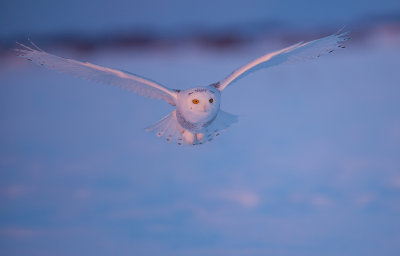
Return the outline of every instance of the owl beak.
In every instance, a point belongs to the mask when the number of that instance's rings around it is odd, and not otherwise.
[[[203,112],[207,112],[209,109],[207,105],[203,105]]]

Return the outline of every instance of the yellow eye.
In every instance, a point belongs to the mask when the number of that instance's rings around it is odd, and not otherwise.
[[[209,102],[212,103],[215,101],[211,98],[210,100],[209,98]]]
[[[192,100],[193,104],[198,104],[199,102],[199,100],[198,99],[194,99]]]

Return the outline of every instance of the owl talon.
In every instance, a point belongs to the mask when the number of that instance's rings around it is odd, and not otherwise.
[[[202,142],[204,137],[204,134],[202,133],[196,133],[196,139],[200,142]]]
[[[190,131],[185,131],[182,135],[184,139],[187,144],[193,144],[195,138],[193,133],[189,132]]]

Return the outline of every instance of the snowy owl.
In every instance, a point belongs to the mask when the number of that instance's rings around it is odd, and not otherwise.
[[[317,58],[326,53],[330,53],[339,48],[344,48],[342,42],[348,39],[348,33],[338,33],[326,37],[305,43],[301,42],[280,50],[259,57],[239,68],[222,80],[207,86],[195,87],[187,90],[171,89],[153,81],[128,72],[95,65],[87,62],[81,62],[56,56],[43,51],[31,42],[31,47],[19,44],[22,48],[16,49],[17,55],[49,69],[67,73],[83,78],[112,85],[126,89],[143,96],[164,100],[177,108],[153,125],[147,128],[146,131],[156,133],[158,137],[163,137],[169,142],[174,141],[179,144],[196,145],[205,143],[210,141],[231,125],[237,121],[237,116],[228,113],[220,109],[222,91],[228,86],[256,70],[294,61]]]

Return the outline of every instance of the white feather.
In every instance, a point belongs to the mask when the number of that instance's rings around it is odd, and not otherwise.
[[[261,69],[279,65],[285,63],[290,63],[310,59],[317,58],[324,54],[333,52],[336,49],[345,47],[340,43],[348,39],[348,32],[336,34],[316,40],[305,43],[301,42],[278,51],[266,54],[250,62],[236,70],[220,82],[214,84],[212,85],[221,91],[227,86],[237,81],[255,71]]]
[[[93,81],[107,84],[129,90],[142,96],[164,100],[175,107],[176,104],[176,91],[170,89],[158,83],[131,73],[114,69],[103,67],[86,62],[81,62],[56,56],[43,51],[34,45],[36,50],[22,44],[18,44],[25,49],[16,49],[19,56],[27,59],[37,64],[48,68],[49,69],[66,73]]]

